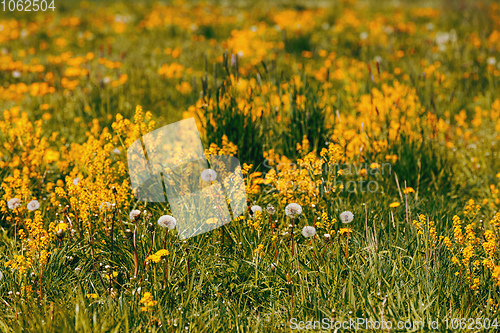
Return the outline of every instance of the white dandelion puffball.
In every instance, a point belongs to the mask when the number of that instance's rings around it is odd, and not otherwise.
[[[325,233],[324,236],[325,241],[329,241],[331,239],[331,235],[329,233]]]
[[[141,212],[140,210],[132,210],[130,213],[130,218],[133,222],[134,221],[140,216]]]
[[[33,211],[37,210],[40,206],[39,202],[37,200],[33,200],[31,201],[27,204],[27,206],[28,210]]]
[[[169,215],[162,215],[158,220],[158,225],[163,228],[170,230],[174,229],[176,225],[176,220],[173,216]]]
[[[314,227],[310,226],[304,226],[304,228],[302,230],[302,235],[307,238],[314,236],[316,233],[316,229]]]
[[[253,216],[256,216],[256,213],[259,212],[260,212],[261,215],[263,211],[261,207],[257,205],[253,205],[253,207],[252,205],[250,209],[251,211]]]
[[[289,203],[285,208],[285,213],[288,217],[293,218],[295,218],[299,216],[302,212],[302,208],[299,204],[295,203]]]
[[[212,169],[205,169],[201,174],[201,179],[202,177],[203,181],[208,182],[215,181],[217,177],[217,173]]]
[[[12,210],[17,208],[21,206],[21,200],[17,198],[13,198],[8,201],[8,208]]]
[[[3,278],[3,274],[1,270],[0,273],[0,282]]]
[[[340,218],[343,223],[349,223],[353,221],[354,217],[353,213],[350,211],[345,211],[340,214]]]

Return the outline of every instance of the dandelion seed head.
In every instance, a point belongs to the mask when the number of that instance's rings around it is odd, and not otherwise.
[[[345,211],[340,214],[340,218],[343,223],[349,223],[353,221],[354,217],[353,213],[350,211]]]
[[[304,226],[302,230],[302,235],[307,238],[314,236],[316,233],[316,229],[312,226]]]
[[[39,207],[40,209],[40,202],[39,204],[38,200],[31,200],[26,207],[30,210],[33,211],[38,209]]]
[[[299,204],[295,203],[289,203],[285,208],[285,215],[291,218],[295,218],[302,214],[302,208]]]
[[[173,216],[169,215],[162,215],[158,220],[158,225],[163,228],[170,230],[174,229],[176,225],[176,220]]]
[[[140,216],[141,212],[140,210],[132,210],[130,213],[130,218],[133,222],[134,221]]]
[[[203,181],[208,182],[215,181],[217,177],[217,173],[212,169],[206,169],[201,173],[201,177]]]
[[[8,208],[12,210],[17,208],[21,206],[21,200],[17,198],[13,198],[8,201]]]

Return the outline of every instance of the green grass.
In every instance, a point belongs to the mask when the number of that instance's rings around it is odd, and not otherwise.
[[[222,146],[223,135],[239,147],[237,156],[242,163],[253,164],[251,171],[268,172],[263,154],[272,148],[294,161],[305,157],[295,148],[305,135],[315,153],[328,146],[336,129],[342,128],[336,116],[360,118],[365,114],[357,109],[363,95],[399,81],[416,90],[422,123],[427,112],[448,121],[453,148],[446,147],[444,138],[434,135],[432,126],[421,128],[422,140],[413,141],[407,132],[379,153],[373,147],[348,157],[346,163],[384,163],[385,154],[399,156],[388,172],[338,177],[342,181],[375,180],[378,191],[344,191],[315,198],[317,206],[304,205],[304,213],[295,221],[285,216],[282,199],[269,185],[248,196],[248,206],[274,204],[277,215],[264,214],[260,233],[241,220],[182,242],[174,230],[166,236],[166,248],[170,253],[162,262],[145,264],[146,256],[164,247],[165,231],[156,224],[158,217],[170,211],[168,205],[136,202],[112,210],[111,216],[92,215],[93,232],[57,239],[51,244],[49,260],[41,272],[36,269],[38,257],[25,275],[3,265],[24,250],[4,212],[0,219],[0,332],[290,332],[292,318],[302,321],[363,319],[396,323],[439,320],[439,332],[461,330],[450,326],[452,318],[499,320],[499,312],[489,307],[488,299],[500,304],[499,288],[488,269],[478,269],[481,284],[476,294],[462,276],[456,276],[451,254],[440,239],[435,246],[429,241],[428,227],[420,236],[412,222],[422,213],[436,223],[437,235],[453,238],[452,217],[457,214],[474,225],[478,237],[487,229],[496,209],[485,204],[472,221],[462,215],[468,200],[493,199],[489,186],[498,182],[499,163],[498,133],[492,120],[484,116],[481,126],[472,126],[476,105],[489,112],[499,97],[499,80],[484,63],[489,56],[500,60],[499,49],[485,47],[489,35],[500,26],[489,10],[472,2],[463,3],[467,10],[450,1],[395,5],[370,1],[352,5],[335,1],[328,5],[328,14],[317,21],[330,23],[326,30],[319,23],[311,32],[276,36],[285,46],[272,52],[276,54],[251,67],[247,76],[238,73],[220,42],[229,39],[232,30],[243,30],[263,20],[271,28],[275,25],[268,13],[273,4],[242,2],[231,12],[248,18],[216,24],[199,24],[195,33],[206,38],[204,42],[192,42],[192,32],[177,25],[142,30],[136,27],[152,10],[152,4],[119,3],[91,4],[87,10],[74,3],[60,5],[56,18],[74,15],[82,18],[82,27],[60,29],[51,37],[45,28],[24,40],[18,39],[3,43],[12,55],[48,40],[49,47],[23,59],[24,64],[38,58],[55,77],[56,93],[15,100],[0,98],[0,110],[20,106],[32,121],[42,118],[41,103],[49,103],[52,118],[43,122],[42,131],[46,138],[56,131],[66,140],[53,142],[53,148],[86,141],[94,119],[109,130],[118,113],[133,121],[136,104],[151,112],[159,127],[181,119],[186,110],[203,96],[214,99],[213,107],[202,111],[206,118],[202,140],[207,148],[211,142]],[[66,66],[47,63],[47,57],[69,51],[78,57],[94,51],[96,58],[89,63],[90,77],[78,77],[79,88],[65,93],[60,83]],[[399,31],[389,34],[388,45],[359,43],[360,33],[371,29],[365,25],[379,15],[392,25],[399,23],[394,13],[402,13],[402,23],[414,22],[418,31],[413,35]],[[318,228],[318,238],[306,238],[301,235],[303,225],[313,225],[322,212],[338,220],[331,228],[336,231],[343,227],[338,215],[348,209],[355,215],[346,253],[346,236],[335,235],[327,242],[324,228]],[[254,108],[247,115],[239,110],[238,99],[272,101],[268,87],[290,96],[290,109],[281,106],[254,120]],[[324,49],[349,63],[341,68],[347,78],[332,79],[330,88],[313,75],[327,59],[318,55]],[[121,35],[113,32],[108,24],[96,27],[94,19],[107,13],[132,15],[129,30]],[[444,52],[432,52],[434,35],[423,27],[432,21],[435,31],[455,31],[457,38]],[[151,217],[142,216],[137,225],[138,277],[134,277],[134,252],[129,211],[136,208],[151,213]],[[0,71],[1,86],[45,81],[43,75],[27,74],[15,79],[11,70]],[[177,61],[194,72],[183,72],[181,78],[167,79],[157,73],[162,64]],[[257,80],[249,97],[231,86],[231,75]],[[63,219],[62,209],[42,202],[44,225]],[[86,166],[72,165],[62,174],[55,165],[48,172],[47,180],[63,180],[73,168],[91,178]],[[413,18],[411,8],[429,5],[440,9],[441,15],[435,18]],[[367,64],[375,74],[375,56],[379,56],[381,72],[393,73],[400,67],[403,73],[386,80],[369,78]],[[333,29],[347,14],[346,9],[352,10],[361,19],[360,27],[346,26],[339,32]],[[118,61],[124,51],[123,66],[118,70],[107,69],[97,63],[101,45],[106,58]],[[471,136],[456,135],[457,122],[454,117],[464,108]],[[448,78],[443,82],[435,75],[424,76],[423,58],[430,64],[440,61],[439,71]],[[5,146],[9,133],[0,133],[1,161],[10,162],[15,154]],[[102,84],[105,76],[129,75],[126,84],[115,88]],[[301,9],[315,6],[310,2],[274,3],[275,7]],[[381,134],[369,138],[369,142],[390,137],[390,121],[381,124]],[[158,303],[144,311],[140,299],[149,291]],[[182,81],[192,83],[193,93],[182,95],[174,86]],[[77,34],[89,29],[95,37],[79,46]],[[163,53],[166,48],[182,47],[182,54],[177,60]],[[51,192],[35,188],[41,179],[33,179],[32,191],[39,200]],[[483,44],[476,49],[467,38],[476,31]],[[52,42],[57,36],[67,38],[69,45],[59,49]],[[15,14],[23,25],[41,15]],[[14,173],[14,167],[0,169],[1,182]],[[398,50],[415,51],[399,59],[394,55]],[[306,99],[303,109],[294,100],[303,95]],[[294,86],[294,75],[300,76],[303,87]],[[124,154],[113,157],[113,163],[126,161]],[[413,187],[417,193],[402,194],[404,187]],[[223,53],[229,58],[227,64],[216,61]],[[478,79],[464,78],[464,72],[478,74]],[[349,91],[351,82],[357,82],[358,92]],[[336,98],[325,102],[321,97],[328,93]],[[314,52],[310,60],[302,56],[303,51]],[[114,223],[113,233],[105,227],[110,220]],[[107,48],[109,36],[114,39],[109,54]],[[104,275],[117,272],[111,283]],[[475,326],[461,331],[483,332]],[[337,174],[325,172],[320,175],[329,179]],[[207,42],[212,37],[219,43],[214,47]],[[402,203],[398,208],[388,207],[394,201]],[[15,142],[17,151],[23,151],[23,146]],[[418,332],[420,328],[398,330]],[[33,293],[22,288],[31,285]],[[262,243],[262,254],[255,253]],[[478,251],[476,259],[485,259]]]

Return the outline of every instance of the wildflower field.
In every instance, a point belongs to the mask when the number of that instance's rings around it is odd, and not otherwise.
[[[495,1],[281,1],[198,2],[194,1],[43,1],[39,10],[27,11],[28,0],[0,2],[0,307],[0,332],[285,332],[294,331],[479,332],[500,330],[500,5]],[[181,220],[168,202],[149,202],[139,197],[131,179],[128,149],[149,133],[180,120],[194,118],[206,156],[230,156],[240,161],[236,170],[244,180],[244,213],[222,226],[215,216],[202,221],[210,230],[192,237],[180,237]],[[223,180],[213,169],[205,169],[198,178],[211,185]],[[221,207],[206,204],[195,208],[205,216]]]

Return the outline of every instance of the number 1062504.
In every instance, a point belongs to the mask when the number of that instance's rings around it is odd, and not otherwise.
[[[54,0],[0,0],[0,8],[4,11],[23,11],[27,12],[32,11],[47,11],[51,10],[54,11],[55,7]]]

